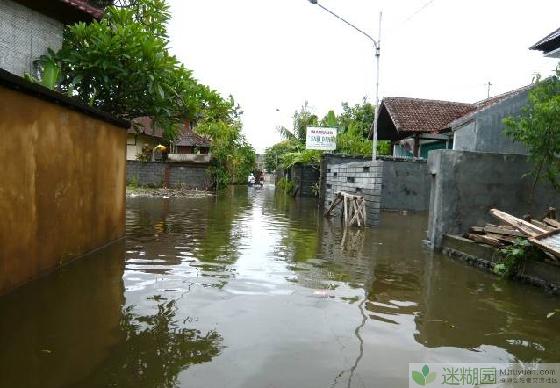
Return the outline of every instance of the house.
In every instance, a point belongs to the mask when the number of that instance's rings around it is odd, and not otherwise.
[[[476,108],[473,104],[405,97],[387,97],[382,100],[379,111],[378,122],[378,140],[391,140],[393,156],[400,157],[418,157],[427,158],[428,152],[435,149],[450,149],[453,145],[453,136],[448,123],[472,111]]]
[[[516,142],[503,133],[503,118],[518,115],[528,103],[528,93],[533,85],[528,85],[472,104],[403,97],[394,97],[384,98],[380,106],[378,121],[378,140],[391,140],[393,157],[414,157],[427,158],[429,152],[436,149],[450,149],[465,151],[507,154],[527,154],[527,150],[523,144]]]
[[[475,104],[476,109],[448,124],[453,136],[453,150],[502,154],[516,154],[527,155],[527,148],[521,143],[514,141],[504,133],[503,118],[519,115],[522,110],[528,103],[528,93],[533,85],[528,85],[482,101]]]
[[[0,0],[0,53],[0,68],[4,69],[15,75],[22,76],[26,73],[33,74],[37,71],[35,61],[50,48],[56,51],[62,47],[64,26],[82,21],[89,22],[102,16],[103,11],[91,5],[86,0]]]
[[[541,39],[528,49],[537,50],[542,52],[544,56],[554,58],[560,58],[560,28]]]
[[[153,119],[149,117],[145,116],[143,117],[139,117],[132,120],[132,126],[128,129],[126,159],[129,160],[137,160],[142,159],[142,155],[148,154],[148,149],[149,151],[148,160],[151,160],[151,153],[155,147],[163,143],[163,129],[153,125]]]
[[[210,150],[211,144],[210,140],[193,132],[191,121],[186,121],[176,140],[169,142],[164,139],[163,133],[163,129],[155,125],[152,118],[144,116],[132,120],[132,126],[128,129],[127,148],[127,160],[141,160],[148,161],[152,160],[153,151],[159,146],[164,145],[169,145],[168,149],[167,160],[174,162],[210,163],[211,158]]]
[[[187,121],[176,140],[171,142],[168,158],[171,161],[182,162],[209,163],[211,160],[211,155],[210,150],[211,144],[211,140],[198,134],[193,131],[193,125],[191,122]]]

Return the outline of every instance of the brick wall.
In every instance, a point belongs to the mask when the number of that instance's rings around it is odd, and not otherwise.
[[[171,162],[151,162],[127,161],[127,182],[136,181],[138,185],[143,186],[162,187],[166,180],[169,187],[180,187],[204,190],[212,186],[207,164],[195,164]]]
[[[0,0],[0,67],[14,74],[21,76],[25,73],[33,73],[33,62],[46,52],[49,47],[56,51],[62,46],[64,24],[58,21],[43,15],[11,0]]]
[[[327,165],[326,176],[326,191],[324,207],[328,208],[332,202],[336,193],[342,191],[352,194],[363,195],[366,201],[367,219],[368,225],[375,225],[379,223],[380,219],[382,185],[383,171],[383,161],[369,161],[365,162],[350,162],[350,163]],[[340,206],[335,213],[336,217],[340,215]]]

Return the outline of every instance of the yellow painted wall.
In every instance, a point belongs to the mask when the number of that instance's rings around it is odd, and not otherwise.
[[[16,91],[0,86],[0,295],[49,271],[70,260],[122,237],[125,229],[125,168],[126,130],[86,114]]]

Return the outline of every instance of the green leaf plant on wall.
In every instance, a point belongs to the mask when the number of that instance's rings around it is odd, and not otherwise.
[[[516,141],[523,143],[527,147],[532,165],[533,184],[531,195],[532,204],[536,184],[540,180],[547,180],[556,190],[560,190],[560,183],[559,179],[560,173],[560,66],[552,76],[542,81],[538,76],[535,85],[529,92],[529,103],[518,117],[509,117],[504,120],[506,134]]]

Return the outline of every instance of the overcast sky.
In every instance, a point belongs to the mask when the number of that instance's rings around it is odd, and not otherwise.
[[[365,95],[372,103],[375,98],[375,74],[374,49],[367,39],[307,0],[169,0],[173,17],[170,28],[172,50],[185,65],[194,71],[195,77],[226,96],[232,94],[244,111],[243,120],[245,133],[258,152],[278,141],[279,137],[275,129],[279,124],[291,128],[291,114],[307,100],[316,114],[323,116],[330,108],[340,112],[340,102],[359,103]],[[555,61],[527,48],[535,42],[560,26],[560,0],[320,0],[321,4],[351,21],[375,37],[378,29],[378,12],[383,10],[380,96],[405,96],[466,102],[473,102],[486,98],[488,81],[492,82],[491,96],[531,83],[534,73],[550,74],[556,65]]]

